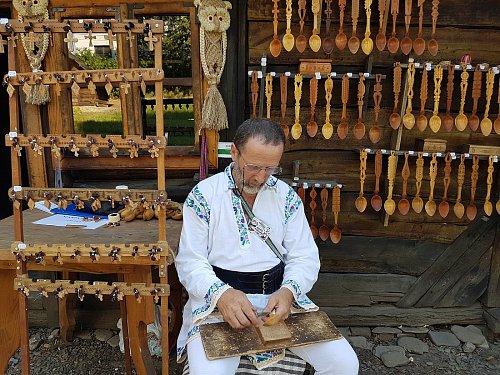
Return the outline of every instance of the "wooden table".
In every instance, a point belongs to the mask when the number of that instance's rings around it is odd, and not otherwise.
[[[33,222],[49,215],[37,210],[23,212],[24,220],[24,242],[49,244],[56,243],[155,243],[158,239],[157,220],[148,221],[136,220],[130,223],[122,222],[121,226],[109,228],[102,227],[95,230],[87,230],[79,228],[66,228],[32,224]],[[20,345],[19,313],[19,304],[18,291],[14,290],[13,281],[16,276],[17,263],[11,252],[11,245],[14,240],[13,229],[13,216],[0,221],[0,373],[4,373],[10,358]],[[142,303],[136,303],[133,297],[126,297],[130,345],[133,362],[138,374],[147,374],[151,372],[152,364],[146,338],[146,326],[154,321],[154,313],[152,297],[145,297]],[[122,274],[125,282],[151,282],[151,266],[112,263],[110,259],[102,259],[98,262],[92,263],[88,257],[82,257],[81,261],[66,261],[61,265],[47,258],[45,266],[29,263],[29,270],[96,273],[105,273]],[[59,302],[59,318],[62,338],[71,339],[75,323],[70,301],[67,296]],[[170,247],[176,252],[182,225],[179,221],[167,220],[167,239]],[[174,304],[180,304],[180,287],[175,288],[175,282],[179,283],[175,271],[169,270],[169,284],[171,284],[171,297],[168,301]],[[180,316],[175,325],[180,326]],[[173,276],[173,286],[170,280]]]

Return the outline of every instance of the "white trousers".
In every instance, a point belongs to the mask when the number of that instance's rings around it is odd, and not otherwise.
[[[356,354],[346,339],[342,338],[343,339],[299,347],[289,348],[289,350],[313,366],[317,375],[357,375],[359,368],[359,362]],[[239,365],[240,357],[233,357],[216,360],[207,360],[200,335],[187,344],[187,347],[190,375],[234,375]]]

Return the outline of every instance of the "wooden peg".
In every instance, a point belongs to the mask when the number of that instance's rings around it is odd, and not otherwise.
[[[17,45],[16,40],[20,39],[19,38],[15,33],[11,33],[11,35],[7,37],[8,42],[11,43],[13,48],[17,48]]]

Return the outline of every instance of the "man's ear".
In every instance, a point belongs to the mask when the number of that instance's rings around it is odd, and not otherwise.
[[[231,156],[233,161],[236,161],[236,159],[238,155],[238,151],[236,147],[233,142],[233,144],[231,144]]]

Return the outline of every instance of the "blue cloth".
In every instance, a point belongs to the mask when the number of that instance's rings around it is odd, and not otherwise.
[[[74,216],[85,217],[92,217],[96,216],[98,217],[107,218],[107,215],[100,215],[92,213],[85,212],[77,209],[75,204],[69,204],[66,210],[57,208],[51,210],[51,213],[57,214],[61,214]]]

